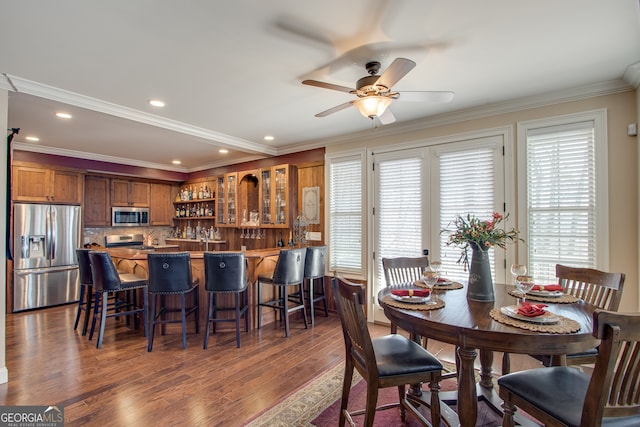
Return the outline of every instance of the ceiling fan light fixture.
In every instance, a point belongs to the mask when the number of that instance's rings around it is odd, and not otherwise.
[[[354,105],[363,116],[368,118],[372,118],[377,117],[383,114],[392,102],[392,98],[387,97],[383,96],[367,96],[358,99],[354,101]]]

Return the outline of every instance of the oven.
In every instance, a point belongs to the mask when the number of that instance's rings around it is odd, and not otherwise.
[[[121,235],[105,235],[105,247],[110,248],[116,248],[118,247],[130,249],[147,250],[153,250],[157,247],[143,244],[145,240],[143,234],[125,234]]]

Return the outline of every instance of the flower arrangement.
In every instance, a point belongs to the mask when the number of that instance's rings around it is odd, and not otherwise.
[[[459,215],[453,222],[454,230],[444,229],[442,233],[450,233],[446,246],[454,245],[461,246],[463,250],[461,255],[457,262],[463,262],[466,271],[469,262],[467,252],[468,246],[474,246],[481,250],[487,250],[494,246],[498,246],[505,250],[507,244],[516,243],[518,240],[523,241],[519,236],[519,231],[514,229],[508,231],[498,226],[507,220],[508,214],[504,216],[498,212],[494,212],[490,220],[482,220],[470,214],[465,217]]]

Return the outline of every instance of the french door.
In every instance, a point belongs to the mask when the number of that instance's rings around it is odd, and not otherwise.
[[[372,155],[373,164],[371,169],[373,205],[370,211],[372,228],[371,244],[373,266],[370,270],[373,321],[386,321],[376,299],[378,291],[386,285],[381,261],[383,257],[421,256],[424,249],[429,249],[430,260],[441,260],[447,277],[466,281],[467,274],[462,265],[457,263],[462,250],[446,245],[447,233],[442,233],[458,215],[472,214],[489,220],[493,212],[504,212],[504,173],[503,136],[499,135],[424,147],[378,153]],[[490,251],[494,281],[505,281],[505,255],[502,249]]]

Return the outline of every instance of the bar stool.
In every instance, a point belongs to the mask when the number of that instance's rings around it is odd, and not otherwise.
[[[237,348],[240,348],[240,319],[244,316],[246,333],[249,329],[247,281],[245,256],[244,252],[224,253],[204,252],[205,286],[208,293],[208,315],[203,348],[207,350],[210,327],[212,322],[214,334],[217,322],[235,322]],[[234,307],[219,307],[216,303],[216,294],[233,294],[235,301]],[[217,311],[230,311],[234,311],[234,318],[216,318]]]
[[[181,323],[182,331],[183,350],[187,347],[186,334],[186,319],[188,315],[194,314],[196,334],[199,329],[199,313],[198,280],[192,281],[191,261],[189,252],[180,252],[178,253],[151,253],[147,254],[149,281],[149,293],[151,297],[151,311],[149,319],[150,333],[148,339],[148,352],[152,351],[154,333],[156,324],[163,325],[162,332],[164,336],[164,325],[171,323]],[[166,295],[180,295],[180,309],[166,307]],[[194,296],[194,302],[190,307],[186,307],[185,295],[192,292]],[[175,312],[181,312],[181,319],[167,319],[166,314]],[[160,305],[156,313],[157,298],[160,297]]]
[[[89,318],[91,314],[92,302],[94,298],[93,285],[93,281],[89,256],[90,249],[77,248],[76,252],[79,268],[79,276],[80,292],[77,311],[74,326],[74,330],[77,329],[82,311],[85,311],[82,329],[82,336],[86,336],[88,326]]]
[[[325,315],[325,317],[328,317],[327,303],[325,289],[325,263],[327,246],[308,246],[305,261],[304,279],[308,283],[307,296],[310,308],[310,319],[312,324],[314,324],[314,306],[316,302],[322,301]],[[319,279],[320,287],[316,290],[314,286],[314,282]]]
[[[145,338],[147,334],[148,300],[147,289],[147,280],[132,274],[119,274],[109,253],[102,251],[90,251],[89,256],[93,283],[95,291],[93,318],[89,337],[90,341],[93,336],[97,320],[100,319],[100,327],[98,337],[97,348],[101,348],[104,336],[106,321],[107,317],[136,316],[134,324],[137,325],[137,315],[141,313],[144,326]],[[119,292],[125,292],[130,295],[122,302],[116,302],[109,304],[109,295]],[[136,293],[138,289],[142,290],[143,296],[143,307],[138,307]]]
[[[275,310],[279,310],[285,322],[285,337],[289,337],[289,314],[302,309],[305,328],[308,328],[304,299],[295,298],[291,298],[287,289],[291,286],[297,286],[296,292],[302,295],[302,283],[304,279],[304,269],[306,252],[305,248],[297,249],[281,250],[272,276],[271,277],[263,276],[258,276],[258,302],[257,306],[258,312],[258,329],[261,328],[262,307],[269,307]],[[267,285],[277,287],[277,298],[273,300],[262,302],[262,291],[263,285]],[[294,305],[290,305],[291,301]]]

